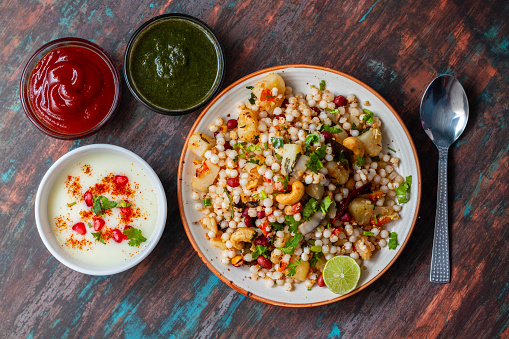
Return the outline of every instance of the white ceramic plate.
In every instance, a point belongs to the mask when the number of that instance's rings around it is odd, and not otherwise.
[[[398,171],[403,177],[411,175],[413,179],[409,201],[400,212],[401,219],[387,225],[388,230],[397,232],[399,244],[397,250],[383,249],[375,253],[370,261],[364,261],[366,269],[362,271],[357,288],[348,294],[338,295],[316,285],[309,292],[303,283],[294,284],[295,289],[288,293],[281,287],[266,287],[264,279],[251,280],[248,266],[236,268],[231,265],[225,265],[220,262],[220,249],[212,246],[205,237],[206,231],[196,222],[204,216],[193,208],[196,202],[191,198],[191,179],[196,171],[192,161],[195,157],[187,148],[187,140],[181,156],[179,171],[178,193],[181,216],[188,236],[193,246],[207,266],[220,278],[231,287],[252,298],[271,304],[290,307],[307,307],[321,305],[337,301],[352,295],[366,287],[383,274],[399,255],[407,242],[417,218],[421,191],[421,176],[415,147],[405,126],[393,108],[375,91],[361,82],[345,74],[327,68],[305,65],[286,65],[258,71],[239,80],[220,93],[204,110],[193,126],[188,137],[196,131],[210,134],[208,127],[218,117],[226,119],[228,114],[237,119],[236,103],[247,101],[251,92],[245,86],[253,86],[267,74],[275,71],[284,78],[286,85],[291,86],[294,92],[309,93],[311,84],[318,86],[321,80],[325,80],[327,89],[335,95],[341,94],[345,96],[351,93],[356,95],[361,103],[370,102],[369,109],[382,119],[383,151],[388,151],[388,146],[397,151],[396,156],[401,159]]]

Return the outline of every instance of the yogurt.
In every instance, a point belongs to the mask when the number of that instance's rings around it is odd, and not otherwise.
[[[83,157],[70,166],[59,175],[50,191],[47,212],[52,231],[62,249],[78,262],[101,267],[117,265],[130,260],[145,248],[154,232],[158,215],[158,206],[157,195],[149,177],[142,167],[125,157],[117,155],[99,153]],[[104,225],[98,230],[94,228],[94,222],[100,219],[104,220]],[[93,204],[87,205],[85,198],[86,192],[89,197],[93,197]],[[134,232],[126,231],[127,228],[135,228]],[[107,204],[97,203],[101,200]],[[116,180],[117,177],[124,180]],[[80,223],[84,225],[74,226]]]

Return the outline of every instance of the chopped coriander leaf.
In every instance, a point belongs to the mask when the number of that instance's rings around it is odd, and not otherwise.
[[[268,144],[266,141],[264,144],[264,150],[268,150]]]
[[[92,225],[89,221],[87,224],[89,228],[92,228]]]
[[[124,233],[129,241],[128,245],[134,247],[141,245],[141,243],[145,242],[147,239],[142,235],[142,231],[140,229],[132,228],[128,228],[124,230]]]
[[[253,259],[257,259],[260,255],[261,256],[267,257],[267,254],[265,254],[267,251],[268,250],[266,246],[260,245],[256,245],[255,249],[252,253],[252,255]]]
[[[380,161],[380,157],[378,156],[374,156],[376,157],[371,157],[372,161],[376,161],[376,162]]]
[[[363,167],[365,163],[365,158],[361,156],[357,156],[356,159],[356,165],[359,167]]]
[[[320,160],[325,158],[327,146],[323,145],[321,146],[313,152]]]
[[[313,252],[317,253],[322,251],[322,247],[320,246],[311,246],[310,250]]]
[[[92,234],[95,240],[100,242],[104,244],[105,244],[105,240],[102,237],[102,236],[101,232],[94,232],[90,233]]]
[[[370,124],[373,124],[373,112],[369,111],[371,110],[363,109],[364,113],[366,113],[362,120]]]
[[[285,247],[281,250],[286,254],[293,254],[303,236],[301,233],[296,233],[292,238],[285,243]]]
[[[277,222],[272,222],[274,223],[269,223],[273,229],[274,228],[277,231],[283,231],[285,226],[283,226],[285,225]]]
[[[266,199],[267,197],[267,195],[265,191],[263,190],[261,190],[260,193],[260,199]]]
[[[252,104],[250,105],[254,105],[256,102],[256,97],[253,92],[252,94],[251,92],[251,95],[249,99],[247,100]]]
[[[289,225],[289,231],[292,233],[297,233],[300,222],[295,220],[293,215],[285,215],[285,224]]]
[[[307,135],[305,139],[305,146],[309,146],[308,147],[315,143],[320,141],[320,137],[318,133],[314,133]]]
[[[233,219],[234,217],[234,211],[233,202],[229,192],[226,187],[223,187],[224,191],[226,194],[229,200],[231,208],[231,213]]]
[[[312,290],[311,287],[307,287],[307,290],[310,291]]]
[[[389,240],[388,245],[389,249],[396,249],[399,244],[397,240],[397,233],[395,232],[391,232],[389,238]]]
[[[330,114],[337,114],[339,113],[339,109],[335,109],[325,108],[325,111],[329,113]]]
[[[94,196],[93,198],[93,202],[92,211],[97,215],[103,215],[105,211],[117,207],[117,203],[113,201],[107,200],[109,199],[103,196]]]
[[[271,138],[271,142],[274,148],[278,149],[283,147],[284,143],[283,138],[279,138],[273,137]]]
[[[311,216],[315,213],[318,205],[318,201],[317,201],[313,198],[312,198],[308,200],[304,207],[302,211],[302,218],[305,220],[309,220]]]
[[[68,203],[67,206],[70,207],[74,206],[76,203],[77,202],[71,202],[73,203]]]
[[[313,255],[313,257],[309,260],[311,267],[315,267],[315,266],[318,261],[323,261],[320,258],[324,256],[323,252],[319,252]]]
[[[246,88],[251,90],[255,87],[252,86],[246,86]]]
[[[358,129],[355,123],[354,122],[351,126],[351,130],[358,130]]]
[[[245,162],[248,163],[253,163],[260,166],[261,165],[258,159],[249,159]]]
[[[260,146],[254,145],[249,145],[246,149],[247,152],[262,151],[262,148]]]
[[[377,214],[376,216],[375,214],[374,220],[375,224],[378,224],[378,218],[382,217],[381,216],[381,214]]]
[[[399,203],[404,203],[408,202],[407,193],[410,189],[412,182],[412,176],[407,176],[405,182],[401,183],[398,187],[396,187],[395,191]]]
[[[132,203],[130,203],[124,200],[121,200],[117,205],[117,207],[119,207],[123,208],[128,207],[132,205]]]
[[[286,268],[288,271],[287,276],[294,276],[296,272],[296,268],[301,264],[301,260],[299,259],[293,263],[289,263]]]
[[[206,198],[204,201],[203,205],[205,206],[209,206],[213,205],[211,203],[211,198]]]
[[[306,166],[308,168],[314,172],[319,174],[319,170],[323,167],[323,165],[320,159],[313,153],[312,155],[311,153],[310,159],[307,161]]]
[[[282,160],[282,158],[279,154],[275,153],[275,157],[280,161]]]
[[[374,233],[372,232],[365,231],[364,230],[363,235],[370,236],[374,236]]]
[[[392,149],[394,148],[388,147],[389,150],[395,153],[397,153],[396,150]]]
[[[323,124],[320,129],[320,131],[324,131],[328,132],[332,134],[337,133],[339,133],[344,132],[339,128],[335,127],[324,124]]]
[[[320,91],[324,91],[325,89],[325,84],[326,86],[325,80],[321,80],[319,85]]]
[[[322,202],[320,205],[320,209],[323,214],[326,215],[330,206],[333,202],[331,198],[328,195]]]

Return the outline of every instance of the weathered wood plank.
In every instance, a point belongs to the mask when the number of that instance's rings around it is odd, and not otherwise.
[[[82,1],[7,1],[0,2],[0,98],[2,113],[0,117],[0,218],[3,231],[0,235],[0,330],[8,337],[90,336],[163,337],[339,337],[400,338],[404,337],[481,338],[509,337],[509,324],[508,194],[509,141],[507,134],[509,91],[509,4],[505,1],[419,1],[373,0],[357,2],[318,1],[273,1],[269,2],[213,1],[121,2]],[[120,110],[110,123],[96,135],[79,141],[56,141],[38,132],[25,117],[19,102],[18,83],[26,58],[44,43],[63,36],[77,36],[95,41],[111,54],[120,70],[126,44],[134,29],[147,19],[166,12],[181,12],[197,16],[211,26],[225,47],[227,67],[224,86],[255,70],[281,64],[306,63],[334,68],[358,78],[379,91],[398,111],[417,144],[423,175],[423,194],[419,221],[406,249],[396,263],[373,285],[348,299],[329,306],[295,311],[262,304],[233,291],[212,274],[193,251],[180,223],[176,193],[177,164],[186,134],[199,112],[176,118],[157,115],[136,102],[124,84]],[[38,237],[32,210],[38,184],[53,162],[72,148],[94,143],[110,143],[125,147],[145,158],[161,178],[168,198],[168,222],[161,241],[152,254],[137,267],[112,277],[90,277],[68,270],[51,256]],[[428,282],[436,199],[437,151],[420,127],[419,103],[427,83],[439,73],[452,73],[463,83],[470,101],[470,124],[451,150],[449,177],[452,277],[450,285],[433,285]]]

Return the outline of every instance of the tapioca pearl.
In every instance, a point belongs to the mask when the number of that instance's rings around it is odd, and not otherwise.
[[[328,229],[327,229],[323,231],[323,237],[328,238],[330,238],[332,234],[332,232]]]
[[[389,232],[387,230],[383,230],[380,232],[380,236],[385,239],[387,239],[389,236]]]
[[[383,248],[387,246],[387,241],[384,239],[380,239],[379,242],[378,241],[380,247]]]

